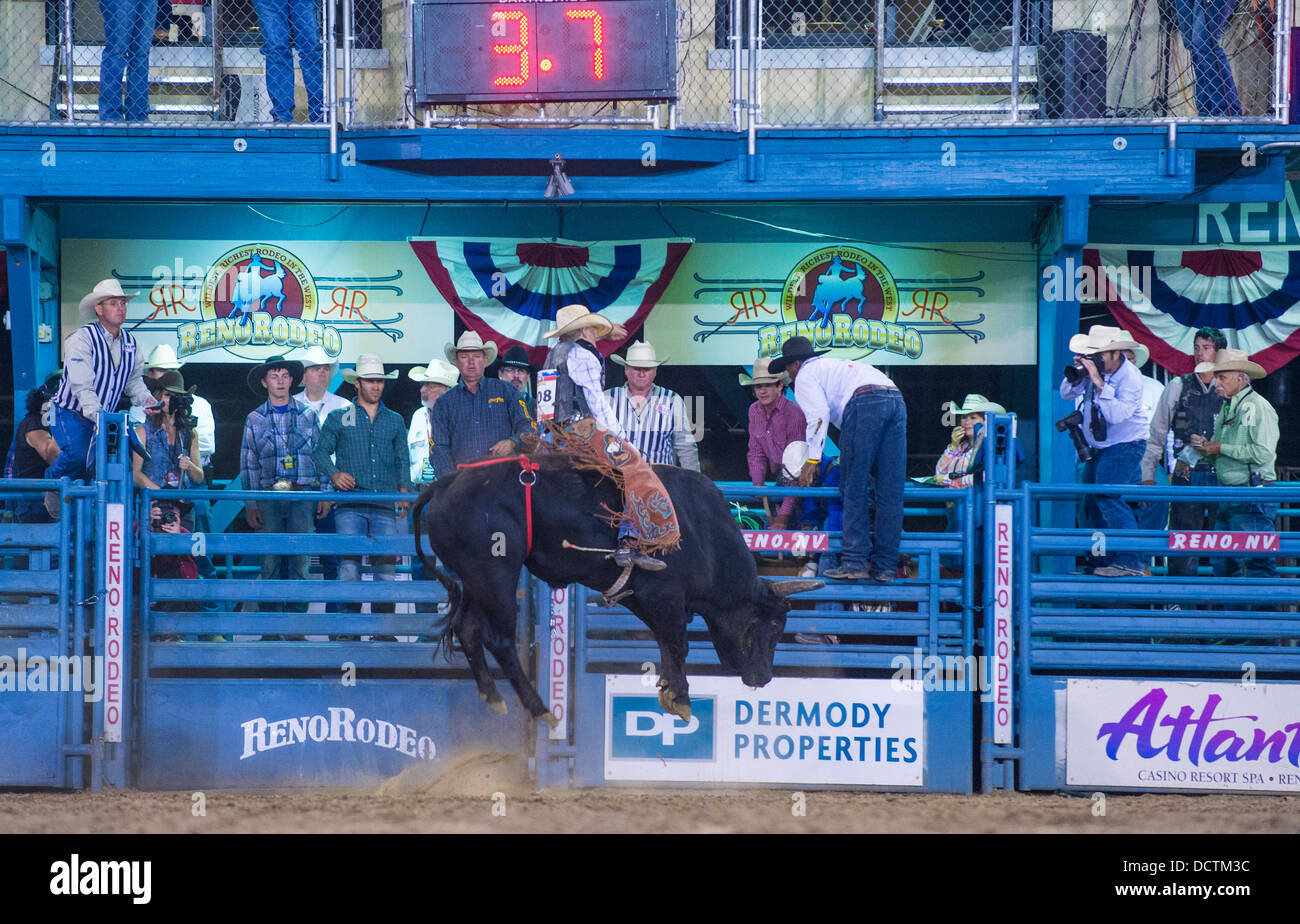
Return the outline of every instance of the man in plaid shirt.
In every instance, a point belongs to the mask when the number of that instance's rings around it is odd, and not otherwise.
[[[327,418],[314,452],[316,468],[348,497],[336,503],[336,527],[339,535],[390,536],[405,532],[405,517],[411,502],[382,503],[365,499],[364,492],[411,492],[410,465],[406,426],[399,415],[381,404],[386,379],[397,378],[397,370],[385,375],[381,359],[372,353],[359,355],[355,369],[341,372],[344,379],[355,384],[357,396],[353,405],[333,411]],[[395,555],[370,556],[377,579],[389,581],[395,580]],[[341,581],[359,580],[360,556],[344,556],[338,573]],[[372,613],[394,613],[394,603],[372,603]],[[360,613],[360,602],[344,603],[345,610]],[[376,636],[376,640],[396,641],[392,636]]]
[[[301,382],[303,364],[276,356],[249,371],[247,382],[254,394],[266,394],[267,400],[247,416],[241,448],[241,474],[245,489],[286,492],[323,489],[324,484],[311,455],[320,435],[315,413],[292,399],[289,393]],[[246,521],[252,530],[262,533],[314,533],[313,505],[286,500],[251,500],[246,503]],[[288,555],[290,578],[307,580],[308,555]],[[278,576],[282,556],[263,554],[261,578],[267,580]],[[308,604],[302,600],[285,603],[262,602],[261,610],[307,612]],[[316,506],[316,516],[323,515],[329,506],[322,502]]]

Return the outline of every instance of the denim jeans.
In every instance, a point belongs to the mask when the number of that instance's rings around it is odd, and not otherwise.
[[[1145,448],[1145,440],[1135,440],[1094,451],[1094,458],[1084,465],[1081,481],[1086,484],[1139,484],[1141,479],[1140,464]],[[1133,509],[1118,495],[1090,495],[1083,499],[1083,520],[1085,526],[1094,530],[1133,530],[1137,528],[1137,522]],[[1112,565],[1138,570],[1142,567],[1138,555],[1133,552],[1124,552],[1092,558],[1093,567]]]
[[[1171,531],[1214,530],[1217,514],[1217,505],[1206,501],[1182,502],[1171,503],[1169,525]],[[1196,576],[1202,559],[1196,556],[1168,556],[1168,572],[1170,576]],[[1190,488],[1218,486],[1215,470],[1211,469],[1192,469],[1186,482],[1171,478],[1171,484]]]
[[[841,494],[844,502],[841,564],[848,570],[892,575],[897,571],[903,516],[903,493],[906,463],[906,407],[900,392],[890,390],[868,392],[853,396],[846,407],[841,427]],[[874,480],[874,518],[871,509],[871,476]]]
[[[1195,99],[1199,116],[1240,116],[1242,111],[1240,101],[1226,55],[1220,44],[1228,19],[1239,0],[1174,0],[1177,21],[1183,42],[1190,56],[1195,78]]]
[[[308,105],[307,122],[318,123],[322,121],[324,72],[321,39],[321,20],[316,0],[253,0],[263,40],[267,89],[272,103],[272,118],[278,122],[293,122],[295,96],[292,47],[297,48]]]
[[[382,537],[398,535],[405,533],[405,519],[399,519],[390,506],[384,505],[384,510],[379,507],[336,507],[336,530],[339,535]],[[395,555],[371,555],[371,566],[377,580],[395,581]],[[360,577],[360,556],[343,556],[340,562],[338,578],[343,582],[357,581]],[[372,613],[394,613],[394,603],[372,603]],[[349,602],[342,605],[345,612],[361,612],[360,602]]]
[[[285,533],[314,533],[315,502],[261,501],[257,504],[263,516],[263,525],[260,532],[264,534]],[[267,580],[277,578],[282,557],[288,562],[290,580],[307,580],[308,554],[281,556],[273,554],[263,554],[261,578]],[[263,610],[271,611],[281,609],[305,613],[309,605],[301,600],[282,604],[265,602],[260,605]]]
[[[102,54],[100,71],[99,118],[103,121],[146,121],[148,117],[149,95],[149,58],[158,10],[157,0],[98,0],[105,24],[105,46]],[[125,107],[123,103],[123,73],[126,77]]]
[[[1214,529],[1226,531],[1243,531],[1261,533],[1271,533],[1275,531],[1275,522],[1279,507],[1278,503],[1224,503],[1219,505]],[[1215,576],[1240,576],[1244,567],[1245,577],[1263,577],[1276,579],[1278,575],[1276,559],[1271,557],[1252,556],[1240,558],[1221,556],[1213,559]],[[1259,487],[1258,491],[1269,491],[1268,487]]]
[[[89,467],[89,456],[94,434],[94,424],[79,413],[56,405],[54,409],[54,419],[50,428],[52,436],[60,448],[60,452],[46,472],[46,477],[52,479],[68,477],[77,481],[85,476]]]

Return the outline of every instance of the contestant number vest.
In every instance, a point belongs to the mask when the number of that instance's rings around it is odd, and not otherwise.
[[[1212,387],[1207,393],[1194,372],[1182,376],[1182,391],[1173,416],[1174,450],[1175,455],[1188,444],[1192,435],[1198,434],[1208,438],[1213,435],[1215,418],[1222,406],[1223,400]]]

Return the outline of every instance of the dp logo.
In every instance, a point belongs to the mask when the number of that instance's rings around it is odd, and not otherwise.
[[[712,760],[714,756],[715,721],[715,701],[713,697],[692,698],[692,715],[689,722],[664,713],[655,696],[631,695],[613,695],[611,706],[611,758],[655,758],[691,760]]]

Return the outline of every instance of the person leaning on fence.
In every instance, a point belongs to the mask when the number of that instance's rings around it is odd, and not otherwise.
[[[320,9],[316,0],[253,0],[263,41],[267,92],[270,98],[272,119],[277,122],[293,122],[295,106],[294,51],[296,47],[307,99],[307,122],[318,123],[323,121],[324,79]]]
[[[49,375],[41,387],[29,390],[26,397],[26,414],[18,423],[6,462],[4,478],[40,479],[59,454],[59,448],[50,431],[49,424],[52,417],[50,402],[58,384],[60,372]],[[40,498],[32,499],[20,498],[7,501],[5,505],[14,512],[16,521],[20,523],[49,523],[51,519]]]
[[[1139,345],[1124,337],[1120,328],[1094,324],[1087,334],[1075,334],[1068,343],[1074,358],[1060,384],[1059,393],[1063,399],[1074,400],[1082,416],[1081,430],[1092,456],[1084,465],[1080,481],[1086,484],[1136,484],[1140,479],[1140,462],[1149,428],[1142,402],[1142,381],[1137,369],[1122,353]],[[1120,497],[1113,495],[1088,495],[1080,503],[1083,525],[1094,530],[1135,530],[1138,524],[1132,507]],[[1136,552],[1123,552],[1090,558],[1091,573],[1104,577],[1133,576],[1145,574]]]
[[[950,443],[936,464],[935,485],[953,488],[971,487],[975,484],[974,469],[981,468],[982,451],[985,435],[986,413],[1005,414],[1005,407],[978,394],[969,394],[959,406],[954,401],[951,413],[959,420],[959,426],[953,429]]]
[[[754,363],[752,376],[740,372],[738,380],[742,387],[752,386],[755,400],[748,409],[748,445],[746,458],[752,485],[763,486],[769,477],[781,479],[784,452],[792,443],[803,442],[806,432],[806,418],[799,406],[783,395],[789,379],[784,373],[774,374],[769,371],[770,357],[760,357]],[[787,497],[782,500],[776,514],[769,514],[767,529],[786,530],[799,506],[799,498]]]
[[[135,339],[122,329],[127,313],[127,301],[135,294],[127,295],[116,279],[105,279],[79,302],[80,315],[94,322],[77,329],[66,338],[64,346],[64,369],[52,402],[53,416],[50,431],[61,451],[46,473],[47,479],[82,478],[86,473],[99,410],[115,411],[124,394],[134,403],[148,407],[155,405],[155,400],[143,383],[142,360]],[[46,509],[53,519],[58,519],[57,494],[49,491],[45,498]]]
[[[1193,372],[1172,379],[1164,389],[1152,415],[1145,453],[1141,462],[1142,484],[1154,485],[1157,464],[1168,470],[1171,485],[1181,487],[1204,487],[1218,484],[1214,461],[1192,447],[1192,436],[1212,437],[1216,418],[1224,401],[1216,389],[1214,373],[1208,371],[1200,373]],[[1208,530],[1214,528],[1217,504],[1203,500],[1176,501],[1170,505],[1169,526],[1171,530]],[[1226,348],[1226,339],[1220,330],[1205,326],[1196,332],[1193,343],[1193,357],[1196,364],[1214,364],[1218,351]],[[1168,573],[1172,576],[1196,576],[1200,559],[1193,556],[1168,556]]]
[[[1174,0],[1176,20],[1194,72],[1194,90],[1198,116],[1203,117],[1233,117],[1242,115],[1242,107],[1228,60],[1221,43],[1229,17],[1239,4],[1239,0]]]
[[[809,458],[800,475],[801,486],[814,483],[830,425],[840,428],[842,494],[844,501],[841,565],[825,573],[834,580],[872,580],[880,584],[892,582],[897,575],[903,516],[903,494],[906,464],[906,406],[898,389],[889,378],[870,364],[826,357],[827,350],[816,351],[806,337],[791,337],[782,346],[782,353],[768,365],[772,373],[787,371],[794,385],[796,400],[806,415]],[[874,493],[874,518],[869,499]]]
[[[668,360],[658,360],[653,346],[647,342],[636,342],[628,349],[626,359],[613,354],[610,359],[617,364],[625,366],[627,384],[605,391],[622,431],[644,459],[651,464],[669,464],[696,471],[700,469],[697,446],[686,418],[685,404],[680,395],[655,383],[658,367]]]
[[[386,381],[397,377],[397,370],[386,373],[379,355],[361,353],[353,370],[345,370],[342,377],[356,386],[357,396],[352,406],[331,412],[324,425],[313,454],[317,469],[347,498],[335,501],[337,530],[340,536],[388,537],[404,533],[405,517],[411,502],[379,502],[366,499],[365,493],[411,492],[410,463],[406,440],[406,428],[400,416],[381,403]],[[395,581],[396,556],[386,554],[369,556],[376,580]],[[338,580],[348,582],[359,581],[360,555],[345,555],[341,563]],[[394,613],[393,602],[372,603],[371,613]],[[360,602],[344,603],[344,610],[360,612]],[[395,641],[393,636],[376,636],[376,640]]]
[[[247,415],[241,448],[241,474],[246,490],[282,492],[282,497],[294,491],[323,489],[325,480],[318,474],[312,455],[319,437],[317,418],[312,410],[292,400],[291,393],[302,378],[302,363],[275,356],[248,372],[247,385],[256,394],[265,395],[267,400]],[[247,501],[245,517],[250,529],[261,534],[314,532],[313,505],[286,500],[267,500],[258,498]],[[309,555],[295,554],[287,557],[291,579],[306,580]],[[261,579],[268,580],[278,576],[281,556],[265,552],[262,557]],[[262,602],[262,611],[274,611],[281,608],[297,612],[306,612],[309,606],[304,600],[281,604]],[[327,513],[328,503],[322,501],[315,507],[318,517]]]
[[[1211,440],[1194,433],[1190,441],[1198,451],[1214,459],[1218,484],[1225,486],[1253,486],[1264,492],[1258,500],[1224,502],[1219,504],[1214,525],[1217,530],[1274,533],[1279,503],[1269,502],[1268,491],[1276,477],[1276,453],[1280,430],[1276,410],[1250,383],[1265,376],[1265,370],[1241,350],[1225,349],[1218,351],[1216,361],[1197,364],[1195,373],[1213,373],[1217,390],[1225,402],[1217,418]],[[1258,556],[1243,558],[1216,557],[1214,561],[1216,575],[1240,574],[1244,567],[1246,576],[1275,578],[1279,575],[1275,558]]]

